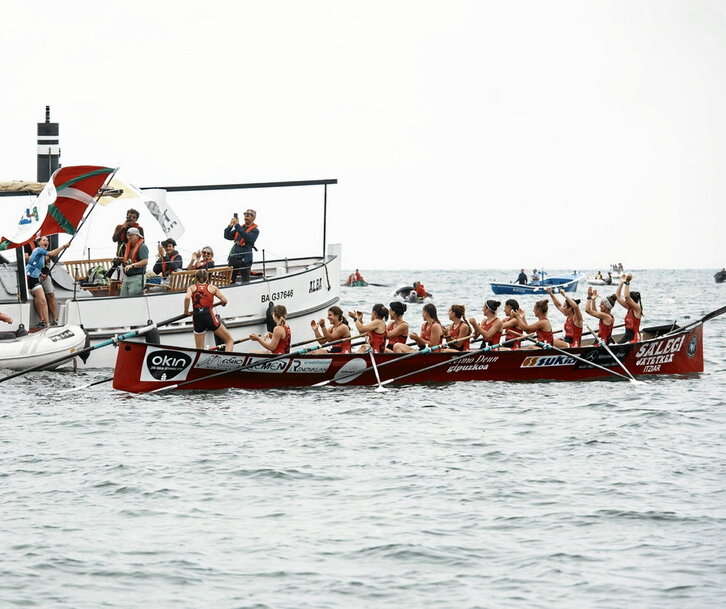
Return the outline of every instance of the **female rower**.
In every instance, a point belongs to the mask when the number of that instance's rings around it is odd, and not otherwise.
[[[591,287],[588,287],[588,293],[585,310],[587,314],[599,320],[598,338],[608,344],[613,343],[612,332],[614,325],[614,317],[611,312],[612,308],[616,301],[616,295],[612,295],[601,299],[599,312],[596,308],[595,303],[598,297],[598,292]]]
[[[281,355],[290,352],[291,336],[291,332],[289,327],[286,323],[286,319],[287,311],[285,306],[281,305],[276,305],[273,309],[272,315],[276,325],[272,333],[266,333],[264,338],[254,333],[249,335],[249,339],[257,342],[269,352],[276,355]]]
[[[407,305],[398,301],[394,301],[389,304],[389,310],[391,322],[387,325],[387,341],[386,352],[394,352],[394,348],[396,344],[405,344],[407,342],[409,331],[409,324],[402,318],[407,309]]]
[[[562,288],[559,291],[566,301],[561,303],[551,288],[546,288],[554,304],[557,308],[566,318],[564,326],[564,340],[559,339],[555,339],[554,346],[562,348],[576,348],[580,346],[583,328],[583,322],[582,313],[579,308],[580,299],[571,299]]]
[[[639,330],[642,317],[642,305],[640,292],[630,291],[630,283],[632,279],[632,273],[626,275],[622,275],[621,280],[616,290],[616,296],[617,300],[627,311],[624,321],[625,325],[625,332],[619,343],[636,342],[640,341],[640,334]]]
[[[538,320],[531,324],[527,324],[524,316],[524,312],[521,308],[517,313],[518,325],[520,329],[528,333],[535,332],[537,340],[552,345],[554,340],[551,324],[547,316],[549,302],[545,299],[536,302],[533,308],[533,311]],[[522,349],[534,349],[539,348],[538,346],[527,346]]]
[[[428,347],[440,345],[443,339],[443,328],[437,316],[437,311],[435,305],[431,303],[426,303],[422,309],[422,317],[424,321],[422,325],[420,334],[414,333],[410,333],[410,338],[415,341],[420,350]],[[404,344],[396,344],[394,347],[394,353],[402,353],[415,351],[414,347]]]
[[[318,323],[312,319],[310,323],[316,338],[321,345],[326,343],[337,342],[329,347],[315,350],[310,352],[311,354],[332,353],[351,353],[351,332],[343,311],[339,306],[333,306],[328,309],[327,317],[330,324],[330,330],[326,327],[324,319],[320,319]]]
[[[472,330],[465,318],[465,307],[462,305],[455,304],[450,307],[448,314],[449,318],[452,322],[445,334],[447,341],[447,348],[443,351],[466,351],[470,350],[470,339],[472,334]]]
[[[349,312],[349,316],[354,319],[357,330],[361,334],[367,333],[368,346],[364,345],[358,351],[365,352],[369,348],[375,353],[382,353],[385,351],[386,337],[386,326],[385,321],[388,319],[389,313],[388,309],[382,304],[378,303],[373,306],[371,313],[371,321],[367,324],[363,324],[363,313],[360,311],[353,311]]]
[[[502,332],[502,320],[497,317],[496,312],[501,303],[500,301],[491,300],[487,300],[481,309],[485,316],[480,325],[473,317],[469,320],[474,330],[474,338],[481,336],[483,341],[482,347],[500,343]]]
[[[208,283],[209,277],[207,270],[201,269],[195,273],[195,283],[187,288],[184,300],[184,313],[188,315],[191,304],[192,309],[195,344],[197,349],[204,349],[204,338],[207,331],[211,331],[225,342],[225,352],[232,352],[234,343],[233,338],[213,310],[215,295],[219,300],[221,305],[225,307],[228,301],[220,289],[213,285]]]
[[[504,308],[505,318],[502,323],[503,330],[505,334],[505,341],[510,341],[522,336],[523,332],[519,327],[517,314],[520,308],[517,300],[513,299],[508,299],[505,303]],[[521,346],[521,340],[517,340],[513,342],[508,342],[508,347],[503,347],[513,350],[519,349]]]

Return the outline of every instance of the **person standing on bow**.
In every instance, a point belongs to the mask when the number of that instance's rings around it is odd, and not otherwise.
[[[259,229],[255,222],[256,216],[256,210],[249,209],[244,212],[244,224],[240,224],[237,215],[233,216],[228,226],[224,231],[224,238],[234,242],[229,254],[228,260],[229,266],[233,267],[231,282],[235,283],[239,275],[242,282],[248,282],[250,278],[250,270],[252,265],[254,245],[259,235]]]
[[[133,228],[138,229],[142,238],[144,235],[144,229],[137,223],[140,215],[138,211],[132,208],[126,212],[126,221],[122,224],[118,225],[115,227],[112,239],[117,244],[116,256],[121,256],[123,248],[128,241],[127,234],[128,229]]]
[[[561,303],[551,288],[547,287],[547,291],[556,307],[566,318],[564,326],[564,340],[555,339],[554,346],[562,348],[566,348],[570,347],[575,348],[580,346],[583,328],[583,321],[582,314],[579,308],[579,299],[574,300],[569,297],[563,289],[558,290],[564,298],[566,302]]]
[[[639,330],[642,317],[642,305],[640,292],[630,291],[630,283],[632,279],[632,273],[626,275],[622,275],[621,280],[616,290],[616,297],[619,304],[628,310],[624,319],[625,327],[625,332],[619,343],[637,342],[641,339]]]
[[[128,296],[139,296],[143,294],[145,279],[146,268],[148,261],[149,254],[148,249],[138,228],[132,227],[126,231],[128,241],[124,244],[120,258],[124,273],[124,277],[119,296],[123,297]]]

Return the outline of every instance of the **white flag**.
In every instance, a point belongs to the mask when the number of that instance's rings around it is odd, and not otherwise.
[[[159,223],[166,236],[178,240],[185,230],[180,220],[166,202],[166,191],[162,189],[148,189],[142,191],[144,202],[150,213]]]

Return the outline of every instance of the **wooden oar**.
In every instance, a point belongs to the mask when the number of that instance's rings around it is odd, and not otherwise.
[[[158,324],[153,323],[140,329],[128,332],[106,340],[92,346],[62,356],[51,361],[28,368],[0,378],[0,383],[25,374],[32,372],[81,356],[94,350],[102,348],[117,343],[122,340],[142,335],[154,329],[181,320],[189,314],[181,314],[163,321]]]
[[[603,340],[586,324],[585,326],[589,331],[595,337],[597,341],[601,346],[605,348],[610,355],[620,366],[626,373],[630,379],[632,383],[638,384],[642,384],[642,381],[637,381],[629,370],[624,365],[621,361],[613,352],[609,347],[604,340]]]
[[[512,343],[530,338],[533,334],[529,335],[522,335],[494,345],[489,345],[477,350],[464,352],[462,355],[447,359],[437,363],[415,371],[387,380],[382,383],[384,386],[404,378],[424,372],[469,357],[492,351]]]
[[[330,346],[351,340],[349,337],[341,339],[320,345],[280,355],[228,370],[223,370],[206,376],[176,384],[166,386],[155,389],[148,393],[158,393],[196,383],[227,374],[242,371],[283,359],[290,358],[305,354],[318,348]]]

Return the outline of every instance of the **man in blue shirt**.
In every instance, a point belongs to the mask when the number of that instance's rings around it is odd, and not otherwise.
[[[228,226],[224,231],[224,238],[234,242],[228,257],[228,264],[233,267],[232,278],[234,284],[239,274],[243,283],[250,280],[250,271],[253,260],[253,249],[256,249],[254,245],[259,235],[259,229],[255,222],[256,211],[250,208],[244,212],[244,224],[240,225],[237,215],[233,216]]]
[[[28,259],[26,266],[26,272],[28,288],[34,299],[34,305],[39,318],[38,328],[43,328],[47,327],[49,323],[48,316],[48,305],[43,287],[42,282],[48,275],[48,271],[45,260],[46,256],[56,256],[68,247],[68,243],[61,246],[51,251],[46,250],[49,244],[48,238],[44,236],[35,241],[37,247],[33,250]]]

